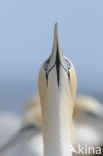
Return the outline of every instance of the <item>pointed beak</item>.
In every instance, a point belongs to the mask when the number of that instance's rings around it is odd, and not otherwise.
[[[65,65],[64,57],[62,51],[60,43],[59,35],[58,30],[58,24],[57,23],[55,24],[54,37],[53,48],[52,53],[50,57],[49,68],[49,72],[55,67],[56,67],[57,77],[58,86],[59,86],[60,76],[60,66],[61,66],[65,69],[66,66]]]
[[[51,54],[49,58],[45,63],[44,66],[44,68],[46,72],[47,85],[48,83],[48,76],[50,72],[55,68],[53,67],[56,67],[57,79],[58,85],[59,87],[60,75],[60,70],[61,68],[67,72],[69,78],[70,73],[69,75],[69,70],[71,66],[69,62],[69,61],[66,60],[63,55],[60,43],[60,40],[58,30],[58,24],[56,23],[55,25],[54,36],[53,49]]]
[[[51,61],[51,66],[55,64],[59,65],[60,64],[65,67],[65,64],[63,55],[61,47],[59,35],[58,28],[58,23],[55,24],[54,37],[53,48],[51,56],[51,60],[50,63]]]

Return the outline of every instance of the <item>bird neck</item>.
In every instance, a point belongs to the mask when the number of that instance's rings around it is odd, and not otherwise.
[[[49,91],[49,89],[48,89],[44,104],[42,106],[43,124],[43,131],[44,149],[44,156],[54,156],[52,155],[59,156],[70,156],[72,155],[69,149],[71,142],[71,129],[72,117],[73,105],[70,94],[67,93],[69,92],[63,92],[62,88],[59,92],[59,88],[56,92],[54,88],[54,93],[52,90],[52,95]]]

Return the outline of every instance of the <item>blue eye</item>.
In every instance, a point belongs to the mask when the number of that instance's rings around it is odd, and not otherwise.
[[[47,60],[44,65],[44,68],[46,72],[48,70],[49,60]]]
[[[65,58],[65,60],[68,70],[70,69],[71,65],[69,61]]]

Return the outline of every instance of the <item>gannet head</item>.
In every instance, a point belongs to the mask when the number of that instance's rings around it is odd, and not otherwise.
[[[69,89],[73,100],[75,100],[76,88],[77,87],[76,74],[75,69],[72,63],[68,58],[63,55],[60,43],[59,35],[58,30],[58,25],[56,22],[55,26],[54,35],[54,40],[52,52],[50,56],[42,65],[40,70],[38,83],[40,98],[42,104],[44,100],[48,91],[53,89],[53,85],[55,88],[55,90],[59,90],[65,88],[68,90]],[[52,95],[52,92],[51,93]]]

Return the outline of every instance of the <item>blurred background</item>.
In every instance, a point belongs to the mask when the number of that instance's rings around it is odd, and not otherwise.
[[[78,93],[87,94],[91,95],[97,98],[101,101],[103,101],[103,36],[103,0],[84,0],[86,1],[80,0],[66,1],[54,0],[50,1],[46,0],[43,1],[39,0],[38,1],[32,0],[1,0],[0,3],[0,110],[13,111],[17,113],[21,113],[26,102],[32,95],[38,91],[37,86],[37,82],[38,72],[41,65],[46,58],[50,55],[52,48],[55,22],[59,22],[59,30],[62,47],[62,49],[65,55],[72,60],[76,68],[78,81]]]

